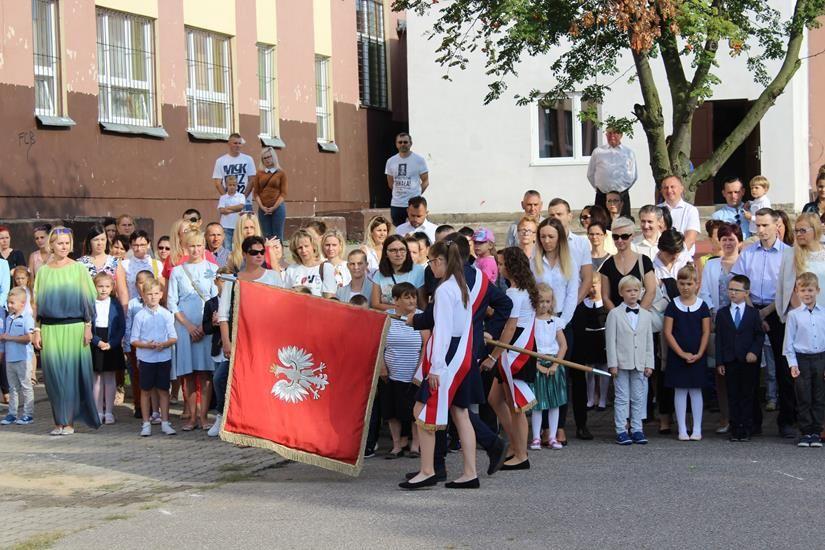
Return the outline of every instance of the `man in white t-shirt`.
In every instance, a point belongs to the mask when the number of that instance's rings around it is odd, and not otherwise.
[[[700,216],[697,208],[683,200],[684,187],[680,177],[673,175],[664,178],[661,182],[660,187],[664,201],[657,206],[668,208],[672,221],[672,227],[684,235],[684,243],[685,249],[689,256],[693,257],[695,253],[695,244],[700,231]]]
[[[528,190],[525,193],[521,202],[521,206],[524,212],[523,217],[535,220],[537,226],[543,219],[541,212],[543,208],[543,204],[540,193],[535,190]],[[518,222],[521,220],[516,220],[511,225],[507,232],[506,247],[518,246]]]
[[[248,199],[253,188],[256,177],[256,170],[253,158],[239,151],[244,142],[239,133],[232,133],[228,141],[228,153],[218,158],[215,163],[213,173],[213,182],[219,196],[226,194],[225,177],[234,174],[237,184],[237,192],[243,194]],[[247,209],[251,210],[251,203]]]
[[[417,232],[422,232],[427,235],[431,243],[435,243],[435,233],[438,226],[427,219],[428,211],[427,202],[424,197],[418,196],[409,199],[407,209],[407,221],[396,228],[396,234],[404,236]]]
[[[392,221],[395,226],[403,224],[407,218],[407,208],[409,199],[423,195],[429,185],[427,164],[424,158],[411,151],[412,141],[411,136],[407,133],[401,132],[396,137],[396,145],[398,153],[387,160],[385,171],[389,188],[392,192],[392,196],[390,208]]]
[[[570,224],[572,220],[572,213],[568,202],[561,198],[555,198],[550,201],[548,208],[548,218],[555,218],[561,222],[567,233],[567,237],[570,254],[579,270],[579,287],[577,304],[581,302],[588,294],[591,288],[593,269],[590,251],[591,247],[588,238],[573,233],[570,229]]]

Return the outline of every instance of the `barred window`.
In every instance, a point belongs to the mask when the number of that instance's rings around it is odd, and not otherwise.
[[[332,114],[330,74],[330,58],[323,56],[316,56],[315,61],[316,85],[316,106],[317,140],[320,142],[333,142]]]
[[[189,130],[225,135],[231,132],[233,116],[232,106],[231,67],[229,43],[229,37],[204,31],[187,28],[186,32],[187,46],[187,86],[186,93],[189,117]]]
[[[385,40],[384,11],[383,0],[356,0],[360,101],[362,105],[381,108],[388,108],[386,47]]]
[[[276,80],[275,74],[275,48],[269,45],[259,44],[258,49],[259,106],[260,120],[260,137],[274,137],[278,135],[278,116],[276,102],[275,84]]]
[[[105,122],[143,126],[155,126],[154,52],[153,29],[152,21],[146,18],[124,13],[98,9],[97,14],[97,42],[99,98],[99,122]]]
[[[58,30],[58,13],[56,0],[32,0],[33,39],[35,90],[35,115],[60,116],[61,112],[60,61],[60,54]]]

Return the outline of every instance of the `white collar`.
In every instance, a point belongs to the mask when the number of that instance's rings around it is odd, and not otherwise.
[[[820,311],[824,311],[822,307],[817,303],[816,302],[811,310],[811,313],[818,310]],[[806,304],[801,304],[798,309],[802,311],[807,310],[808,310],[808,306],[804,305]]]
[[[276,167],[273,167],[269,168],[265,168],[264,171],[268,173],[274,173],[278,171],[278,168]]]
[[[700,309],[701,305],[704,303],[701,298],[697,297],[693,305],[688,306],[682,303],[680,296],[677,296],[673,301],[676,306],[680,311],[687,312],[694,312]]]

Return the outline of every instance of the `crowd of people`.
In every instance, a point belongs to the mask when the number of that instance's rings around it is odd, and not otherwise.
[[[417,457],[421,465],[399,485],[406,490],[428,487],[446,479],[446,452],[462,450],[463,471],[447,488],[478,488],[476,445],[488,455],[487,472],[530,469],[528,453],[568,446],[568,408],[572,406],[576,439],[589,441],[588,411],[608,409],[611,394],[617,445],[648,444],[644,425],[652,421],[662,436],[674,432],[680,442],[703,439],[703,412],[711,400],[721,411],[717,432],[738,443],[763,433],[763,410],[777,410],[778,435],[805,447],[821,447],[825,398],[825,311],[819,290],[825,267],[821,216],[825,210],[825,172],[816,184],[820,196],[791,225],[783,212],[770,208],[768,179],[760,176],[749,182],[752,201],[744,204],[744,184],[737,178],[724,183],[725,204],[704,227],[712,250],[701,258],[694,253],[701,230],[697,207],[685,202],[681,178],[669,175],[659,184],[663,203],[638,209],[638,222],[630,216],[621,191],[600,191],[603,204],[585,206],[578,217],[586,236],[573,232],[573,210],[564,198],[552,198],[545,207],[539,191],[527,190],[522,201],[523,216],[512,224],[500,249],[491,229],[432,224],[428,218],[426,163],[411,151],[412,137],[401,133],[396,140],[399,153],[387,163],[388,184],[394,195],[391,219],[378,215],[367,222],[364,242],[348,250],[344,234],[317,221],[284,236],[287,182],[273,149],[263,149],[259,171],[241,149],[240,135],[229,138],[229,153],[217,160],[214,173],[220,221],[206,224],[197,209],[186,210],[165,235],[153,238],[128,215],[103,219],[83,236],[82,254],[73,260],[75,234],[67,227],[36,226],[32,235],[36,250],[27,257],[12,246],[9,229],[0,225],[0,302],[7,305],[3,328],[3,394],[9,408],[0,425],[33,423],[33,390],[38,364],[52,408],[55,436],[71,435],[78,420],[93,428],[117,422],[115,410],[128,371],[135,417],[141,419],[140,436],[151,436],[154,424],[166,435],[176,434],[170,418],[170,402],[183,405],[178,429],[219,435],[232,343],[234,280],[252,281],[395,314],[386,337],[378,391],[368,428],[365,457],[375,457],[381,425],[387,423],[392,443],[384,458]],[[610,372],[610,378],[556,363],[553,357]],[[486,344],[485,337],[509,344],[510,349]]]

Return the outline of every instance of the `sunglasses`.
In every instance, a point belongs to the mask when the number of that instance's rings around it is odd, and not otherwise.
[[[632,232],[631,234],[617,234],[613,233],[612,237],[614,241],[624,240],[628,240],[633,236]]]
[[[579,218],[581,220],[591,219],[592,216],[590,215],[580,215]]]
[[[53,230],[54,234],[60,235],[62,234],[66,234],[70,235],[72,234],[72,230],[68,228],[58,228]]]
[[[248,255],[253,256],[261,256],[265,254],[265,251],[261,249],[252,249],[247,252]]]
[[[160,250],[170,251],[171,249],[171,247],[165,246],[158,246],[157,249]]]
[[[197,217],[193,217],[195,216],[185,219],[191,223],[196,223],[201,220]]]

